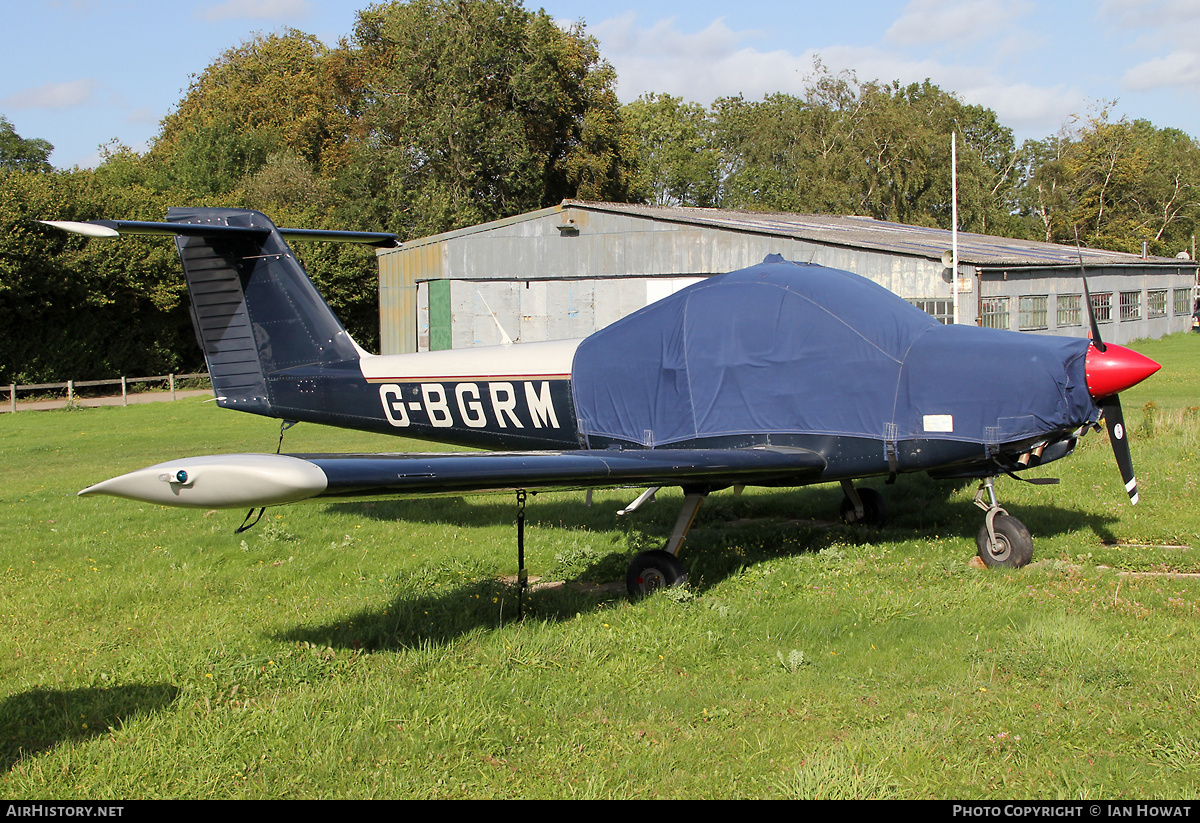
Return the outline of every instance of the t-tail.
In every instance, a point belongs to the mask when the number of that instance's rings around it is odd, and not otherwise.
[[[191,300],[192,321],[209,369],[216,400],[220,406],[276,417],[308,418],[322,409],[323,378],[359,372],[357,364],[363,354],[321,296],[286,243],[284,237],[364,243],[380,247],[398,246],[397,236],[385,233],[279,229],[263,214],[251,210],[212,208],[171,208],[166,223],[131,221],[96,221],[87,223],[47,222],[54,226],[92,237],[113,237],[129,234],[174,236]]]
[[[208,366],[219,405],[273,416],[273,387],[278,379],[286,381],[293,372],[309,374],[314,367],[324,369],[359,361],[360,351],[312,283],[277,230],[264,215],[254,212],[207,209],[170,209],[167,222],[267,229],[267,233],[212,233],[176,236],[176,243],[191,299],[192,320]]]

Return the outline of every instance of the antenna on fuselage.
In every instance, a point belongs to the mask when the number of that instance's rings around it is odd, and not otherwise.
[[[501,343],[504,345],[510,345],[514,342],[509,336],[501,324],[497,314],[492,310],[480,291],[476,288],[475,293],[483,303],[488,312],[496,324],[501,337]]]

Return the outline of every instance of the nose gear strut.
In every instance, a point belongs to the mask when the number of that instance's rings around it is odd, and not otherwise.
[[[1028,564],[1032,558],[1033,544],[1029,531],[1021,521],[1010,515],[999,505],[994,488],[994,477],[990,476],[984,478],[974,497],[974,504],[986,512],[985,522],[977,534],[978,555],[988,567],[1020,568]]]

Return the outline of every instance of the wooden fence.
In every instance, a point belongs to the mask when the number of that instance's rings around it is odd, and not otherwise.
[[[112,379],[79,381],[69,380],[64,383],[50,383],[21,385],[12,383],[6,388],[9,394],[7,408],[1,410],[15,413],[17,409],[17,395],[22,392],[42,392],[67,390],[67,404],[74,404],[77,389],[105,386],[119,386],[123,405],[128,405],[129,388],[130,384],[154,382],[167,382],[172,400],[176,399],[176,380],[200,379],[209,380],[208,373],[193,373],[191,374],[174,374],[144,377],[123,377]]]

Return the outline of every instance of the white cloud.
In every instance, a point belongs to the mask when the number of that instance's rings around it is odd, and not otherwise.
[[[694,58],[678,60],[663,59],[657,56],[629,56],[613,61],[618,71],[619,96],[626,101],[648,91],[667,93],[707,105],[718,97],[740,94],[752,99],[774,92],[799,93],[803,87],[803,79],[812,69],[811,54],[797,55],[781,51],[765,53],[748,48],[713,59]]]
[[[1139,92],[1178,87],[1194,89],[1200,82],[1200,4],[1194,0],[1108,0],[1101,8],[1099,16],[1109,21],[1116,31],[1116,37],[1123,40],[1128,52],[1136,55],[1141,60],[1124,72],[1120,85],[1126,90]]]
[[[1135,91],[1143,91],[1173,86],[1196,88],[1200,83],[1200,57],[1195,53],[1173,52],[1167,56],[1148,60],[1129,69],[1122,79],[1122,86]]]
[[[1169,0],[1165,2],[1144,2],[1132,3],[1127,0],[1105,3],[1098,17],[1108,20],[1113,39],[1123,43],[1128,51],[1140,55],[1160,53],[1170,50],[1181,52],[1196,52],[1200,33],[1200,4],[1192,0]]]
[[[1170,36],[1180,25],[1200,22],[1200,5],[1193,0],[1106,0],[1101,6],[1098,16],[1110,19],[1117,25],[1125,29],[1133,27],[1159,29],[1166,35]]]
[[[964,101],[973,105],[982,105],[995,111],[999,122],[1019,133],[1028,133],[1043,137],[1056,133],[1072,116],[1082,114],[1088,103],[1085,95],[1077,89],[1060,84],[1048,87],[1033,86],[1026,83],[1005,84],[994,78],[991,83],[985,82],[958,90]]]
[[[987,60],[979,64],[964,63],[956,53],[902,50],[890,41],[872,46],[813,44],[801,51],[754,49],[757,31],[733,31],[720,19],[697,33],[682,33],[674,17],[640,29],[633,13],[605,21],[589,30],[602,41],[602,52],[617,70],[619,96],[624,102],[650,91],[666,93],[708,106],[717,97],[740,94],[753,101],[775,92],[802,95],[817,56],[830,72],[853,71],[860,81],[919,83],[926,79],[970,103],[995,110],[1000,123],[1013,129],[1019,142],[1024,136],[1042,137],[1057,132],[1069,117],[1087,107],[1087,95],[1070,83],[1043,84],[1015,75],[1012,60],[991,58],[1023,34],[1012,21],[1026,8],[1025,2],[993,2],[952,4],[957,9],[972,7],[979,16],[993,15],[988,33],[996,38],[988,49],[963,50],[964,57]],[[915,0],[904,14],[950,8],[945,0]],[[957,24],[940,28],[937,38],[982,36]],[[1040,39],[1032,35],[1025,39],[1025,46]],[[1002,24],[996,8],[1006,13]]]
[[[0,106],[15,109],[48,109],[77,107],[90,101],[98,87],[98,82],[90,77],[63,83],[49,83],[41,86],[24,89],[0,101]]]
[[[809,51],[798,55],[783,50],[764,52],[743,45],[746,41],[758,38],[760,33],[752,30],[734,31],[726,25],[724,18],[716,19],[703,30],[690,33],[679,30],[675,17],[660,20],[647,28],[638,28],[635,14],[629,13],[600,23],[588,30],[603,43],[602,53],[617,69],[619,97],[627,102],[646,92],[667,93],[707,105],[718,97],[742,93],[752,98],[776,91],[800,91],[803,77],[812,69],[812,56]]]
[[[222,3],[197,10],[197,16],[201,19],[211,22],[235,19],[267,20],[276,19],[285,19],[298,20],[307,17],[313,9],[309,0],[227,0]]]
[[[125,118],[125,122],[129,124],[157,124],[161,118],[150,106],[143,106],[130,111]]]
[[[830,70],[853,69],[861,80],[898,81],[905,84],[929,80],[943,90],[956,94],[966,103],[985,107],[994,111],[1000,124],[1013,129],[1019,143],[1023,135],[1043,136],[1055,133],[1070,116],[1081,111],[1086,105],[1086,95],[1076,88],[1062,83],[1044,86],[1014,79],[995,67],[952,64],[929,58],[914,60],[883,49],[871,48],[834,47],[821,51],[821,58]]]
[[[659,20],[648,28],[638,28],[636,13],[630,12],[623,15],[606,20],[589,29],[589,33],[603,41],[605,54],[616,53],[628,55],[648,54],[657,58],[710,59],[728,55],[736,50],[742,41],[757,36],[755,31],[734,32],[726,25],[724,18],[716,19],[700,32],[684,33],[677,28],[677,19],[673,17]]]
[[[1014,28],[1016,20],[1031,10],[1031,4],[1022,0],[912,0],[901,15],[886,32],[885,39],[902,46],[917,47],[933,44],[961,44],[982,41]]]

